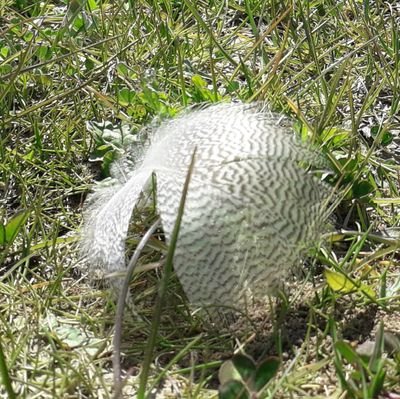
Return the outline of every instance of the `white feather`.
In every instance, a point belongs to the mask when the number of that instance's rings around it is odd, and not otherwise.
[[[323,167],[327,164],[320,154],[296,140],[292,134],[278,124],[280,117],[261,109],[259,105],[231,104],[219,104],[197,111],[192,111],[160,125],[150,137],[150,143],[134,167],[126,171],[127,182],[118,181],[113,187],[99,188],[92,197],[86,213],[83,235],[83,250],[93,267],[99,265],[107,271],[117,271],[125,268],[125,241],[132,212],[153,173],[157,179],[157,203],[166,237],[169,242],[175,221],[185,178],[194,148],[197,147],[195,167],[192,174],[174,260],[175,270],[190,301],[195,304],[236,305],[249,296],[264,296],[272,292],[306,248],[315,243],[328,216],[327,202],[331,192],[314,174],[306,170],[306,166]]]

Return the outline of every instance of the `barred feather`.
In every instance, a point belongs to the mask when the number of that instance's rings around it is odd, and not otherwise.
[[[202,305],[233,305],[253,296],[264,296],[270,294],[305,250],[317,241],[328,215],[327,201],[332,193],[308,168],[323,168],[327,165],[321,155],[300,142],[279,124],[279,117],[264,110],[258,105],[232,104],[218,104],[201,110],[189,112],[180,117],[161,124],[154,132],[140,162],[127,172],[129,179],[112,187],[99,189],[90,202],[83,231],[83,251],[93,266],[100,265],[108,272],[125,268],[124,246],[130,218],[134,207],[154,172],[157,179],[157,204],[167,241],[170,240],[186,175],[193,151],[197,148],[196,157],[174,259],[175,270],[190,301]]]

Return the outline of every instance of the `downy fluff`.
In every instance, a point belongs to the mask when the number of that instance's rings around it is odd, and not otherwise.
[[[125,269],[125,241],[132,213],[142,191],[149,187],[153,171],[157,181],[157,204],[167,242],[170,240],[189,164],[195,147],[197,148],[195,164],[190,182],[181,228],[174,257],[174,268],[190,301],[197,305],[223,305],[236,306],[246,299],[268,295],[284,278],[289,268],[298,261],[302,253],[317,241],[328,215],[327,206],[330,191],[311,170],[325,168],[325,162],[321,155],[298,141],[287,129],[280,126],[278,117],[258,105],[238,104],[215,104],[200,110],[190,111],[175,119],[163,123],[150,135],[148,145],[143,146],[142,153],[133,167],[121,161],[114,169],[115,184],[97,187],[88,203],[83,230],[82,249],[92,268],[102,267],[107,273]]]

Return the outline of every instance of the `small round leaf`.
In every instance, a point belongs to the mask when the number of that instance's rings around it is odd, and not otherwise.
[[[250,396],[248,391],[242,382],[234,380],[230,380],[219,388],[219,396],[218,394],[219,399],[250,399]]]
[[[276,374],[280,366],[280,360],[275,357],[270,357],[260,363],[257,369],[255,377],[255,385],[256,391],[260,391]]]
[[[352,190],[355,198],[360,198],[365,196],[374,191],[374,188],[372,184],[366,180],[362,180],[362,181],[355,183]]]
[[[247,383],[253,380],[255,375],[256,369],[256,365],[253,359],[249,356],[242,354],[236,354],[232,359],[233,364],[235,368],[239,373],[245,383]]]

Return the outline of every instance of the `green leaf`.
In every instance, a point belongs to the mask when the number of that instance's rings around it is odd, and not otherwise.
[[[393,140],[393,134],[387,131],[382,132],[382,127],[378,125],[376,125],[371,128],[371,135],[375,140],[378,135],[379,135],[379,144],[383,146],[386,146],[390,144]]]
[[[240,87],[238,82],[234,81],[230,81],[232,82],[229,82],[226,88],[228,93],[232,93],[238,91]]]
[[[13,390],[11,377],[7,366],[6,360],[2,346],[1,339],[0,341],[0,381],[4,388],[7,393],[7,397],[10,399],[14,399],[17,397]]]
[[[13,69],[12,70],[12,66],[8,64],[3,64],[5,65],[0,66],[0,75],[2,74],[6,74],[11,73]]]
[[[3,246],[6,244],[6,233],[4,224],[0,224],[0,245]]]
[[[372,137],[375,138],[379,133],[381,129],[382,128],[378,125],[375,125],[371,127],[370,132]]]
[[[4,58],[4,59],[7,58],[9,51],[9,47],[5,46],[4,46],[0,48],[0,56]]]
[[[280,360],[276,357],[270,357],[265,360],[258,365],[255,376],[255,388],[257,392],[262,390],[265,385],[275,376],[280,366]]]
[[[48,52],[48,47],[43,45],[42,45],[40,46],[39,46],[36,53],[38,57],[41,61],[45,60]]]
[[[324,274],[328,284],[331,289],[336,292],[343,292],[348,293],[356,290],[357,286],[349,279],[344,275],[328,269],[325,269]]]
[[[196,74],[192,76],[192,81],[195,86],[200,89],[206,88],[207,86],[207,84],[205,80],[199,75]]]
[[[33,32],[29,31],[28,31],[24,34],[23,38],[26,42],[30,42],[33,38]]]
[[[118,93],[118,99],[121,105],[126,106],[133,103],[135,99],[136,95],[136,93],[126,88],[122,88]]]
[[[382,367],[374,376],[371,382],[369,389],[370,397],[373,398],[378,397],[378,394],[381,392],[383,387],[386,374],[385,370]]]
[[[343,274],[327,269],[325,269],[324,273],[327,283],[332,290],[336,292],[346,293],[355,292],[363,293],[372,298],[376,297],[374,290],[369,286],[365,284],[360,283],[356,284],[353,281]]]
[[[236,354],[232,359],[233,364],[235,368],[239,373],[245,383],[253,383],[251,382],[255,380],[254,379],[256,371],[256,365],[254,361],[250,356],[243,354]]]
[[[244,385],[240,381],[232,380],[226,383],[219,388],[219,393],[218,395],[219,399],[250,399],[250,396],[248,391]]]
[[[114,151],[107,151],[103,156],[102,169],[101,167],[103,176],[110,176],[110,169],[112,164],[116,158],[117,156]]]
[[[121,62],[117,65],[117,70],[119,74],[125,77],[129,76],[129,70],[126,64]]]
[[[348,142],[351,134],[349,131],[338,128],[330,128],[323,131],[321,137],[322,142],[325,143],[329,142],[329,145],[333,145],[335,147],[339,147],[346,144],[347,140]]]
[[[81,16],[83,15],[78,15],[74,18],[73,23],[73,27],[78,31],[84,27],[85,26],[85,22],[83,17]]]
[[[87,6],[90,11],[93,11],[97,9],[98,7],[98,6],[95,0],[88,0],[87,2]]]
[[[129,113],[133,118],[137,120],[138,119],[144,118],[146,115],[147,114],[145,106],[141,104],[137,104],[130,106],[128,109],[130,113]]]
[[[219,379],[220,385],[224,385],[226,383],[231,380],[235,380],[242,381],[242,380],[241,376],[237,370],[234,366],[232,360],[226,360],[221,366],[218,373],[218,377]]]
[[[381,145],[386,146],[390,144],[393,140],[393,134],[389,132],[384,132],[381,139]]]
[[[192,81],[196,89],[194,93],[193,94],[194,98],[201,101],[211,101],[209,102],[215,101],[214,96],[215,98],[214,93],[210,90],[209,90],[207,86],[207,82],[199,75],[195,75],[192,77]]]
[[[360,360],[359,356],[357,354],[350,345],[343,341],[339,341],[335,343],[335,349],[339,352],[342,357],[352,364],[359,364]]]
[[[89,58],[85,58],[85,60],[84,64],[87,70],[93,70],[95,67],[96,66],[92,59]]]
[[[30,150],[27,154],[23,155],[23,159],[24,159],[28,161],[32,161],[34,158],[35,154],[35,150],[31,149],[33,150]]]
[[[10,244],[12,243],[26,221],[29,215],[30,215],[30,211],[21,211],[12,217],[9,221],[5,227],[5,240],[4,240],[6,244]]]
[[[352,189],[353,194],[355,198],[360,198],[365,196],[369,194],[374,191],[374,187],[370,182],[366,180],[363,180],[359,182],[355,182]]]

